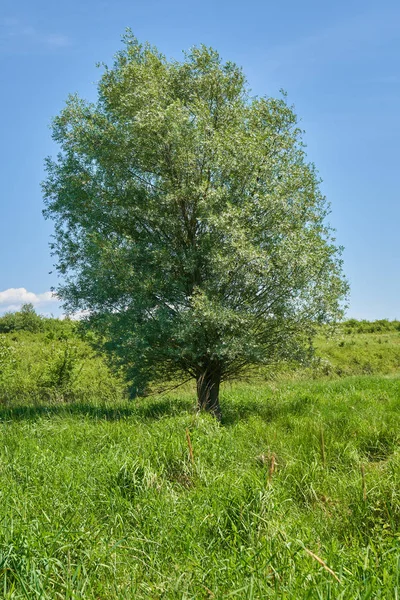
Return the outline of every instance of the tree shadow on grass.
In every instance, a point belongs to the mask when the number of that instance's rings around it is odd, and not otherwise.
[[[155,421],[160,419],[181,416],[185,414],[194,414],[196,410],[195,398],[191,399],[165,397],[127,402],[122,405],[98,405],[83,401],[69,402],[8,405],[0,405],[0,422],[9,422],[58,417],[78,417],[96,420],[117,421],[129,419],[140,421]],[[310,399],[302,396],[288,402],[278,402],[272,398],[268,398],[265,402],[247,400],[243,404],[226,400],[222,401],[222,426],[229,427],[240,421],[246,421],[253,417],[258,417],[265,421],[270,422],[285,415],[300,415],[309,410]]]
[[[164,417],[172,417],[193,410],[193,404],[189,401],[166,398],[150,401],[127,404],[120,406],[98,405],[82,402],[27,405],[22,404],[16,405],[0,406],[0,422],[7,422],[29,420],[35,420],[43,418],[62,417],[70,416],[87,418],[95,420],[118,421],[128,419],[145,420],[158,420]]]

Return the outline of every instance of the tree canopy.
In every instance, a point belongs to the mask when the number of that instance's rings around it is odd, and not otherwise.
[[[224,63],[216,51],[204,46],[192,49],[181,61],[167,60],[158,50],[127,33],[124,49],[117,54],[113,66],[105,69],[98,85],[98,100],[94,105],[72,95],[53,124],[53,138],[62,148],[56,160],[47,159],[47,178],[43,185],[46,205],[45,215],[56,223],[53,249],[61,279],[57,292],[68,311],[87,310],[89,325],[101,332],[105,347],[126,367],[133,386],[140,392],[149,380],[194,377],[197,383],[199,405],[219,415],[218,393],[220,381],[236,376],[251,365],[306,358],[316,324],[335,321],[342,316],[342,302],[348,288],[342,274],[341,252],[325,219],[330,209],[320,190],[315,166],[307,162],[297,117],[284,98],[252,97],[241,68],[230,62]]]

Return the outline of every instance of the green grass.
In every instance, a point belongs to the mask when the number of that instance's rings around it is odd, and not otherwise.
[[[13,403],[0,407],[0,524],[0,594],[5,598],[75,599],[220,598],[344,599],[397,598],[400,593],[400,473],[399,430],[400,378],[368,375],[341,379],[226,386],[221,397],[225,417],[222,427],[207,416],[194,414],[191,389],[134,404],[124,400],[63,403]],[[185,429],[189,429],[194,455],[194,465],[190,460]],[[307,550],[318,556],[338,576],[339,583]],[[277,465],[270,477],[272,455]],[[324,439],[325,465],[323,460],[321,431]],[[365,501],[361,466],[365,473]]]
[[[0,334],[0,400],[3,404],[55,402],[94,400],[98,401],[111,400],[122,397],[126,387],[121,377],[110,372],[105,360],[94,352],[86,341],[70,330],[71,324],[67,322],[63,329],[60,323],[55,324],[62,330],[55,335],[54,331],[42,332],[18,331],[6,334]]]
[[[273,380],[270,372],[259,372],[257,380],[222,386],[223,425],[194,411],[195,394],[193,386],[138,401],[129,401],[122,378],[110,372],[105,361],[75,334],[75,324],[37,318],[31,313],[0,319],[0,599],[122,600],[127,599],[331,599],[400,599],[400,331],[398,322],[347,322],[334,339],[317,338],[318,361],[306,370],[281,370]],[[190,457],[186,431],[193,447],[194,462]]]
[[[343,376],[354,375],[387,374],[395,374],[400,372],[400,330],[378,332],[380,331],[354,333],[345,330],[333,339],[319,337],[316,344],[318,356],[322,359],[318,367],[320,374]]]

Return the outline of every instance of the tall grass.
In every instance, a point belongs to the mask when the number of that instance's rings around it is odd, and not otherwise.
[[[110,373],[104,361],[73,333],[47,326],[35,332],[15,328],[0,337],[0,597],[10,600],[29,599],[111,600],[138,599],[341,599],[345,600],[392,599],[400,597],[400,379],[397,372],[399,333],[395,327],[387,331],[341,333],[335,340],[317,342],[323,361],[306,372],[289,372],[273,380],[225,385],[222,392],[223,424],[194,411],[194,391],[191,387],[133,402],[128,401],[122,379]],[[350,360],[356,357],[372,364],[372,375]]]
[[[123,401],[33,406],[17,405],[1,408],[0,488],[3,494],[0,509],[0,584],[4,598],[242,598],[395,598],[400,590],[400,471],[399,432],[400,380],[396,378],[364,377],[344,380],[282,383],[274,387],[231,386],[223,392],[225,422],[221,427],[211,418],[193,413],[191,391],[138,404]],[[324,433],[324,460],[321,449],[321,429]],[[186,430],[188,429],[193,455],[191,459]]]

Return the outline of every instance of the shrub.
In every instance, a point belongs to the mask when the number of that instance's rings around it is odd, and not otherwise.
[[[43,318],[37,314],[32,304],[28,303],[23,305],[20,311],[12,313],[7,313],[2,317],[0,319],[0,333],[8,333],[14,331],[23,330],[33,332],[35,333],[43,330]]]

